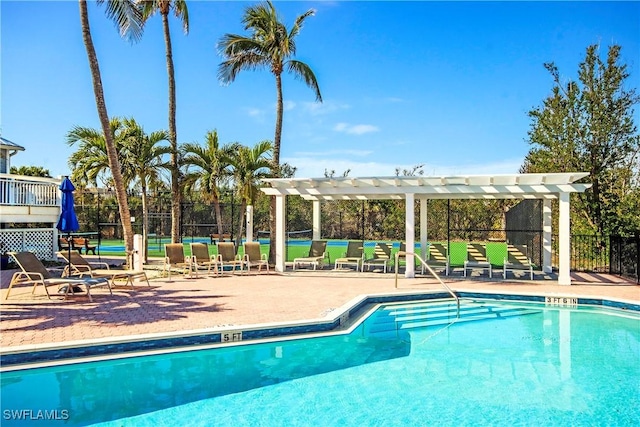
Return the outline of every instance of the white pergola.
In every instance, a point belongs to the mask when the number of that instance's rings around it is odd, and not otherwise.
[[[346,177],[336,178],[290,178],[264,179],[265,187],[261,188],[262,192],[276,197],[276,271],[285,271],[285,217],[286,197],[296,195],[313,201],[313,239],[321,239],[320,202],[327,200],[378,200],[382,199],[405,200],[406,223],[405,240],[408,253],[415,251],[415,229],[414,206],[416,199],[420,204],[420,239],[423,259],[426,259],[427,237],[427,199],[543,199],[543,271],[551,273],[551,245],[552,233],[551,200],[559,199],[558,257],[559,265],[558,284],[570,285],[570,193],[587,191],[591,184],[574,182],[588,176],[586,172],[569,173],[519,174],[509,175],[478,175],[431,177],[379,177],[357,178]],[[408,261],[404,277],[415,277],[414,262]]]

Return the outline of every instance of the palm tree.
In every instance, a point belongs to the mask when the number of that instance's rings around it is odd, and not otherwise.
[[[183,162],[187,171],[184,178],[185,191],[196,189],[200,190],[205,200],[213,202],[218,229],[218,233],[221,237],[224,232],[220,202],[221,194],[220,189],[223,183],[229,176],[228,168],[230,156],[238,149],[239,144],[233,143],[220,147],[216,130],[208,131],[205,137],[205,146],[193,143],[182,144]]]
[[[254,147],[239,146],[230,159],[233,172],[233,178],[236,188],[237,193],[241,201],[240,218],[236,240],[236,248],[239,247],[242,237],[243,224],[245,219],[246,207],[253,204],[259,191],[258,184],[261,179],[271,175],[271,168],[272,166],[271,155],[273,151],[273,144],[269,141],[265,140],[256,144]]]
[[[168,122],[169,140],[171,147],[171,189],[173,194],[171,208],[171,216],[172,220],[171,233],[172,243],[180,242],[180,208],[182,195],[180,183],[180,165],[179,165],[176,122],[176,101],[174,68],[168,15],[171,10],[182,23],[184,33],[188,34],[189,26],[188,11],[186,1],[182,0],[138,0],[145,20],[152,16],[157,12],[161,14],[162,19],[166,53],[166,62],[168,78],[168,86],[169,96],[168,107],[169,111],[168,116]]]
[[[101,130],[86,127],[76,126],[67,133],[66,140],[67,144],[71,146],[77,143],[79,144],[78,150],[72,153],[69,159],[68,164],[72,171],[72,180],[79,182],[87,182],[97,186],[98,177],[107,174],[111,171],[108,154],[105,133]],[[122,144],[118,142],[121,138],[122,127],[122,122],[119,118],[115,117],[110,120],[108,135],[112,136],[116,149],[118,160],[122,157]],[[122,175],[125,187],[128,188],[129,182],[126,177]]]
[[[168,140],[168,135],[166,131],[159,131],[146,135],[141,127],[133,118],[123,119],[115,117],[110,122],[110,132],[114,139],[122,169],[121,173],[126,188],[137,180],[141,187],[143,214],[143,232],[144,248],[143,259],[147,261],[148,229],[148,197],[147,193],[150,183],[155,182],[163,169],[168,169],[168,164],[163,160],[163,156],[170,153],[170,147],[157,145],[160,141]],[[73,145],[79,142],[79,148],[69,157],[69,165],[72,170],[72,178],[80,182],[89,182],[96,186],[98,177],[111,171],[108,160],[105,134],[99,130],[85,127],[76,126],[67,135],[67,145]]]
[[[317,102],[322,102],[322,98],[316,77],[311,68],[305,63],[291,58],[296,54],[296,37],[299,33],[305,20],[315,14],[315,10],[311,9],[296,18],[292,27],[289,31],[279,18],[272,2],[268,1],[259,5],[248,7],[245,11],[242,21],[246,30],[251,30],[251,35],[247,37],[233,34],[225,34],[218,43],[222,54],[227,59],[219,65],[218,78],[224,85],[233,82],[240,71],[268,67],[275,77],[277,94],[275,134],[273,145],[272,169],[275,176],[280,176],[280,152],[283,115],[282,74],[285,70],[304,81],[315,93]],[[271,197],[270,210],[270,227],[272,231],[270,241],[270,257],[275,255],[275,197]]]
[[[123,139],[122,137],[124,159],[122,163],[124,175],[133,182],[137,181],[140,186],[142,202],[143,220],[142,232],[143,236],[143,261],[147,263],[149,221],[148,206],[148,190],[153,183],[159,180],[162,171],[170,169],[169,164],[163,160],[165,156],[171,153],[171,146],[158,145],[161,141],[169,141],[169,135],[167,131],[156,131],[146,135],[142,127],[132,118],[123,120]]]
[[[246,29],[252,32],[250,37],[232,34],[227,34],[222,37],[219,43],[222,55],[227,59],[219,65],[218,77],[223,84],[228,84],[234,81],[241,70],[252,70],[264,67],[268,67],[275,77],[277,93],[276,118],[275,135],[273,145],[273,165],[280,166],[280,150],[283,110],[282,81],[282,73],[286,70],[302,80],[314,91],[318,102],[322,102],[322,97],[315,75],[310,67],[303,62],[291,58],[296,54],[295,38],[299,33],[306,18],[315,14],[315,10],[311,9],[297,17],[291,29],[287,31],[286,27],[280,20],[272,2],[268,1],[260,5],[248,7],[245,11],[242,21]]]
[[[120,171],[120,165],[114,139],[112,134],[103,90],[99,65],[92,39],[89,22],[86,0],[79,0],[79,5],[83,40],[87,54],[91,73],[98,116],[105,136],[105,147],[109,167],[112,173],[115,191],[122,223],[125,249],[128,253],[133,250],[133,235],[125,184]],[[108,0],[106,12],[108,17],[116,22],[122,36],[137,40],[142,34],[142,16],[134,1],[130,0]],[[99,5],[105,0],[98,0]]]

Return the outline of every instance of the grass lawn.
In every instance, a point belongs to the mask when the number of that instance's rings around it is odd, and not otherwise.
[[[287,245],[287,252],[286,261],[291,261],[295,258],[308,256],[310,245],[310,240],[290,240]],[[124,256],[124,240],[102,239],[99,249],[102,256]],[[333,263],[336,258],[343,257],[347,248],[347,240],[328,240],[327,250],[330,262]],[[149,257],[164,258],[164,245],[171,241],[167,238],[157,239],[153,237],[149,239],[148,254]],[[190,243],[195,242],[208,243],[209,254],[217,254],[217,246],[210,243],[209,237],[183,237],[184,252],[186,256],[191,256]],[[375,246],[375,242],[366,242],[365,247],[365,257],[368,258],[372,257]],[[261,240],[261,252],[268,255],[269,247],[268,240]],[[399,243],[395,242],[392,251],[392,260],[395,253],[399,248]],[[245,254],[241,245],[237,251],[241,256]],[[388,244],[392,245],[394,242],[389,241]]]

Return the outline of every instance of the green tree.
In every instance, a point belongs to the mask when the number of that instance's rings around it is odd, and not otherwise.
[[[67,145],[72,146],[78,143],[78,149],[69,156],[68,164],[72,171],[71,179],[80,183],[90,183],[96,188],[99,177],[103,181],[109,180],[113,183],[113,180],[107,176],[111,174],[111,170],[105,134],[102,130],[87,127],[75,126],[67,133],[66,139]],[[122,144],[118,141],[122,139],[121,133],[123,128],[122,122],[119,118],[115,117],[110,120],[108,133],[113,139],[118,159],[123,158],[122,152]],[[122,167],[119,170],[123,179],[126,195],[126,190],[129,186],[129,182],[122,172]]]
[[[163,157],[170,152],[170,147],[158,144],[169,139],[166,131],[155,131],[149,135],[145,134],[143,129],[133,118],[123,119],[115,117],[110,121],[110,132],[113,136],[121,166],[121,174],[127,190],[135,181],[140,185],[141,191],[143,218],[144,259],[146,259],[148,240],[148,188],[159,180],[161,171],[169,168]],[[67,135],[67,144],[71,146],[78,143],[78,149],[72,153],[69,159],[69,165],[72,170],[72,179],[82,183],[87,182],[97,186],[98,177],[103,181],[111,181],[110,175],[112,171],[108,159],[105,134],[98,129],[76,126]]]
[[[18,175],[40,177],[51,177],[49,170],[44,168],[40,166],[22,166],[18,167],[12,166],[9,173]]]
[[[253,70],[261,68],[268,68],[275,77],[277,96],[275,134],[273,143],[272,170],[275,176],[281,176],[280,169],[280,154],[283,112],[282,75],[285,70],[301,80],[314,91],[318,102],[322,102],[322,98],[316,77],[309,65],[303,62],[293,59],[296,53],[296,39],[305,20],[309,17],[314,15],[315,11],[311,9],[296,18],[290,30],[282,23],[272,2],[268,2],[246,8],[242,21],[245,29],[251,32],[248,37],[234,34],[224,34],[219,43],[219,47],[225,60],[219,65],[218,78],[224,84],[228,84],[234,81],[241,70]],[[270,249],[271,258],[275,253],[275,197],[272,197],[270,208],[270,226],[271,230]]]
[[[156,131],[149,134],[145,133],[143,127],[132,118],[123,119],[122,141],[124,158],[122,162],[123,172],[128,182],[137,183],[140,187],[142,205],[143,223],[142,229],[143,237],[143,260],[147,262],[149,226],[149,214],[148,189],[161,179],[162,172],[170,169],[170,165],[164,160],[167,155],[171,154],[172,150],[170,146],[159,144],[164,141],[169,141],[169,135],[167,131]]]
[[[171,11],[181,21],[185,35],[189,30],[189,21],[187,3],[183,0],[138,0],[145,20],[158,13],[162,16],[163,30],[165,44],[167,73],[168,77],[168,123],[169,139],[171,147],[171,187],[172,191],[171,216],[172,220],[171,231],[171,238],[174,243],[181,241],[180,230],[180,208],[182,196],[180,181],[180,165],[177,139],[176,116],[176,97],[174,67],[168,15]]]
[[[217,223],[219,236],[223,236],[224,228],[220,204],[222,187],[230,177],[229,166],[231,154],[239,148],[239,143],[233,143],[220,146],[217,131],[213,130],[206,133],[204,146],[193,143],[182,144],[181,151],[183,155],[183,164],[186,170],[184,180],[186,191],[199,190],[204,200],[213,202]]]
[[[635,88],[627,89],[626,85],[629,75],[626,64],[620,62],[621,47],[616,45],[610,47],[605,60],[601,59],[598,44],[586,48],[586,55],[578,70],[578,81],[569,80],[565,84],[555,63],[544,64],[554,80],[553,92],[543,102],[542,106],[535,108],[529,112],[532,122],[529,134],[530,142],[533,146],[525,160],[520,172],[567,172],[582,171],[589,172],[589,180],[593,185],[590,191],[578,195],[573,207],[585,227],[599,233],[616,233],[629,231],[638,226],[637,212],[638,200],[638,156],[640,152],[640,138],[633,120],[633,107],[640,101]]]
[[[240,245],[246,209],[247,205],[253,205],[259,191],[259,181],[263,178],[270,176],[272,164],[271,161],[271,154],[273,151],[273,146],[271,142],[266,140],[256,144],[254,147],[239,146],[233,153],[229,160],[232,168],[232,174],[237,193],[241,201],[240,216],[236,238],[236,249]]]
[[[83,42],[87,53],[92,80],[97,110],[99,118],[105,138],[105,145],[108,163],[112,173],[117,202],[122,223],[125,246],[126,251],[133,251],[133,235],[125,184],[120,171],[120,165],[117,151],[111,130],[109,118],[105,100],[98,60],[92,38],[90,28],[86,0],[79,0],[79,5]],[[107,0],[106,5],[106,12],[108,17],[114,21],[122,36],[134,40],[139,38],[142,33],[142,16],[139,9],[133,0]],[[100,4],[105,3],[104,0],[96,0]]]

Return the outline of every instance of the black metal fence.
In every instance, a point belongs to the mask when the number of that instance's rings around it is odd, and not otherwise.
[[[609,254],[610,266],[609,273],[615,274],[630,278],[635,279],[637,284],[640,284],[640,232],[636,232],[634,236],[610,236],[610,250]]]

